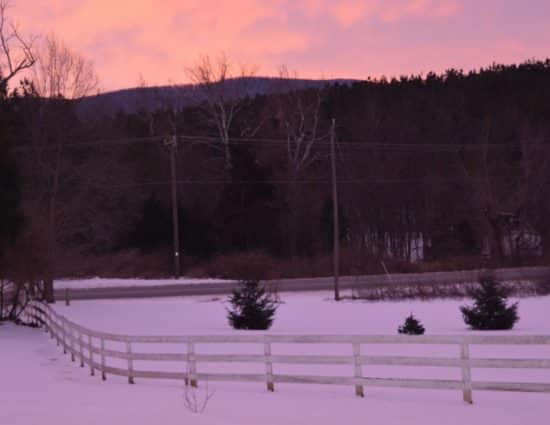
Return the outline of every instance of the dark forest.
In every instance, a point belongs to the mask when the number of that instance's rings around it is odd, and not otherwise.
[[[468,73],[457,71],[387,80],[336,81],[313,85],[295,84],[288,78],[270,79],[270,91],[254,95],[254,77],[228,81],[199,81],[191,100],[177,108],[165,98],[166,90],[152,88],[136,90],[134,111],[114,111],[97,96],[92,106],[82,107],[87,98],[71,99],[62,95],[45,97],[27,80],[10,93],[3,89],[0,106],[0,253],[3,273],[57,276],[171,276],[173,241],[170,155],[174,153],[182,274],[232,277],[249,269],[260,269],[263,277],[330,275],[333,234],[330,137],[333,119],[337,176],[342,272],[348,274],[407,271],[476,268],[484,264],[502,265],[543,263],[550,241],[550,62],[531,61],[515,66],[496,65]],[[145,101],[145,92],[156,97],[155,107]]]

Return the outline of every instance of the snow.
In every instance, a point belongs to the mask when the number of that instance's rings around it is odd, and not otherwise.
[[[96,277],[85,279],[59,279],[54,282],[55,289],[84,289],[101,288],[124,287],[144,287],[155,286],[178,285],[192,285],[201,284],[224,283],[231,283],[231,280],[208,278],[200,278],[182,277],[178,279],[134,279],[112,278],[103,278]]]
[[[365,388],[366,398],[354,397],[353,388],[311,385],[277,385],[274,393],[267,392],[263,384],[210,383],[209,389],[215,392],[202,414],[194,414],[185,407],[183,384],[178,382],[136,379],[136,385],[128,385],[125,379],[111,376],[103,383],[98,376],[90,377],[89,371],[72,362],[43,331],[7,325],[0,326],[0,378],[3,384],[0,393],[0,423],[9,425],[58,424],[168,425],[185,423],[210,425],[235,424],[244,425],[307,424],[326,425],[340,422],[346,425],[369,423],[391,425],[485,424],[516,425],[524,423],[535,425],[546,424],[550,413],[550,395],[474,391],[474,405],[463,404],[460,391]],[[398,326],[411,311],[423,322],[429,334],[457,334],[470,333],[462,322],[458,308],[465,301],[333,302],[328,292],[283,294],[271,334],[395,334]],[[97,330],[134,334],[236,334],[227,324],[224,298],[202,297],[158,299],[83,301],[54,307],[62,314],[83,325]],[[550,297],[521,298],[519,309],[521,319],[516,328],[505,334],[550,334],[550,323],[547,319]],[[436,368],[415,368],[393,367],[391,371],[365,367],[364,372],[384,376],[458,378],[459,371]],[[550,347],[501,347],[484,347],[472,356],[550,358]],[[550,374],[545,371],[481,370],[487,376],[504,380],[550,382]],[[350,374],[349,366],[316,366],[304,372],[304,366],[289,366],[283,371],[281,365],[274,365],[275,373],[289,373]],[[401,346],[397,347],[401,355],[457,355],[456,347]],[[277,348],[282,352],[328,352],[349,353],[350,347],[314,347],[305,345],[298,348],[287,346]],[[225,352],[257,352],[263,347],[225,346]],[[395,350],[396,346],[363,347],[371,353]],[[136,369],[151,368],[144,362],[135,365]],[[150,347],[168,352],[177,347]],[[477,375],[475,369],[473,379],[486,379],[485,375]],[[199,398],[203,396],[203,385],[198,391]],[[175,365],[161,365],[174,370]],[[232,364],[234,370],[242,366]],[[263,372],[262,364],[256,372]]]

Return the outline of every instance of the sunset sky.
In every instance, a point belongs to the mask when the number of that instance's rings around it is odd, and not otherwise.
[[[184,69],[194,63],[200,55],[215,55],[224,52],[235,62],[255,65],[260,75],[274,75],[283,63],[301,77],[324,78],[361,78],[441,71],[451,67],[468,70],[496,62],[510,63],[532,58],[542,59],[550,56],[550,0],[227,0],[134,0],[130,1],[104,0],[14,0],[10,15],[25,33],[42,34],[53,32],[71,47],[94,61],[104,91],[135,86],[142,79],[149,85],[188,82]]]

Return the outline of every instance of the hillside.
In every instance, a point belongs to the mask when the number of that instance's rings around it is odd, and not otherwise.
[[[82,114],[86,115],[100,113],[111,116],[120,111],[127,114],[136,112],[140,109],[152,111],[165,108],[177,110],[197,104],[204,100],[204,96],[196,86],[190,84],[186,85],[161,86],[153,87],[139,87],[103,93],[79,99],[79,107]],[[328,80],[293,79],[283,79],[268,77],[242,77],[240,78],[230,79],[221,84],[226,92],[233,93],[237,96],[247,96],[266,95],[293,90],[300,90],[310,88],[319,88],[327,85],[340,84],[352,84],[355,80],[344,79]]]

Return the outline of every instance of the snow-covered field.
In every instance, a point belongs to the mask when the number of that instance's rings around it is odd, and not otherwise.
[[[125,379],[109,376],[105,383],[70,361],[43,331],[4,325],[0,329],[0,424],[12,425],[57,424],[63,425],[94,424],[170,425],[175,424],[317,424],[398,424],[425,425],[456,424],[541,425],[547,423],[550,412],[550,395],[474,391],[474,405],[463,404],[460,391],[447,391],[365,388],[366,398],[355,398],[353,388],[310,385],[277,385],[274,393],[267,392],[263,384],[211,383],[208,388],[216,392],[202,414],[193,414],[185,407],[182,382],[136,380],[136,385],[128,385]],[[271,334],[395,334],[397,327],[411,311],[422,320],[429,334],[456,334],[469,333],[462,321],[458,309],[464,302],[455,301],[357,302],[346,301],[338,303],[330,300],[330,293],[284,294]],[[102,331],[132,334],[235,334],[226,322],[224,298],[194,297],[145,300],[110,300],[73,302],[69,307],[59,304],[55,307],[60,313],[85,326]],[[521,299],[519,309],[521,319],[514,330],[505,334],[550,334],[550,297]],[[459,378],[459,371],[436,368],[376,367],[364,367],[364,374],[376,376]],[[550,370],[473,370],[473,378],[541,382],[550,382]],[[531,357],[550,358],[550,347],[474,347],[472,357]],[[401,355],[457,356],[457,347],[399,346],[364,346],[370,353],[391,352]],[[349,366],[282,366],[274,365],[275,373],[350,374]],[[330,353],[349,354],[350,347],[300,346],[300,352],[314,354]],[[241,352],[246,348],[224,346],[225,352]],[[153,347],[159,351],[174,350],[178,347]],[[151,369],[150,365],[137,363],[136,369]],[[260,347],[250,346],[246,352],[257,353]],[[295,347],[279,347],[280,352],[288,352]],[[234,370],[242,366],[234,364],[224,368]],[[263,365],[258,365],[257,372],[263,372]],[[172,370],[178,365],[164,364]]]

